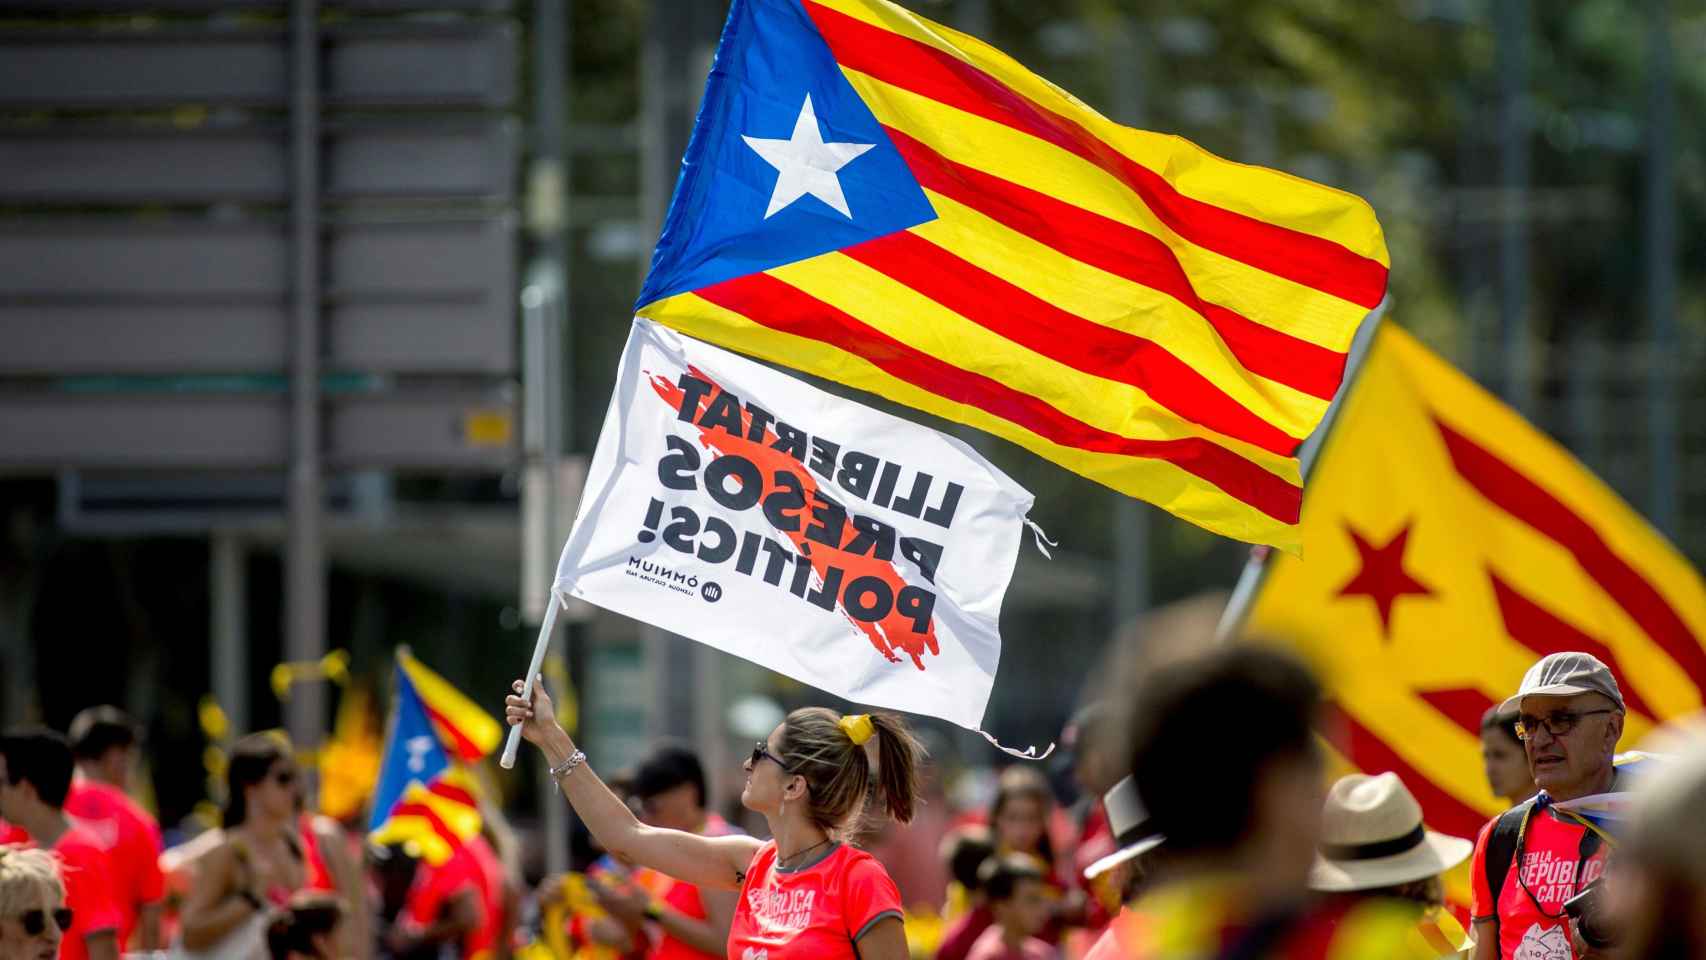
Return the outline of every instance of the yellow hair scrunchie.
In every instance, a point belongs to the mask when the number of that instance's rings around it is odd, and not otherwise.
[[[851,740],[857,746],[862,746],[874,735],[875,731],[874,723],[869,715],[849,715],[841,718],[838,722],[838,726]]]

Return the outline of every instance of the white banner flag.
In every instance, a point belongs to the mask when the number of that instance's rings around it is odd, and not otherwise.
[[[834,396],[742,357],[636,318],[573,528],[558,567],[555,590],[699,641],[855,702],[937,716],[972,729],[979,728],[1000,658],[999,613],[1033,496],[958,439]]]

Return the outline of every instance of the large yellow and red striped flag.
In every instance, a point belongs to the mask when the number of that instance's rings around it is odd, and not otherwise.
[[[886,0],[734,0],[637,313],[686,333],[854,386],[1012,440],[1081,474],[1228,536],[1295,549],[1302,487],[1294,450],[1318,423],[1340,383],[1353,333],[1387,288],[1387,254],[1378,222],[1362,199],[1278,172],[1223,160],[1179,138],[1119,126],[981,41],[921,18]]]
[[[1387,323],[1378,332],[1312,471],[1303,513],[1304,556],[1269,556],[1249,611],[1245,632],[1295,644],[1327,680],[1343,759],[1366,772],[1396,772],[1420,801],[1431,827],[1471,839],[1484,822],[1507,806],[1490,792],[1480,760],[1479,723],[1485,709],[1514,694],[1526,669],[1545,654],[1567,650],[1591,652],[1612,667],[1628,704],[1625,747],[1638,743],[1655,724],[1700,709],[1706,685],[1706,585],[1684,557],[1609,488],[1553,441],[1400,329]]]

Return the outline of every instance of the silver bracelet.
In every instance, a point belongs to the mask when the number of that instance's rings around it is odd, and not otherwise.
[[[577,748],[573,753],[560,764],[551,768],[549,774],[554,781],[572,773],[574,769],[586,760],[586,754]]]

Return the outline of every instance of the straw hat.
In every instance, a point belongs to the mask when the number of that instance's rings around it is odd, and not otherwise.
[[[1133,777],[1127,776],[1104,794],[1104,804],[1110,827],[1120,848],[1113,853],[1099,859],[1084,870],[1085,879],[1091,879],[1160,845],[1165,839],[1156,832],[1138,795]]]
[[[1322,839],[1310,879],[1310,889],[1328,892],[1343,892],[1381,888],[1421,880],[1443,873],[1469,857],[1473,849],[1472,841],[1424,830],[1420,805],[1394,773],[1376,775],[1352,774],[1339,779],[1330,790],[1324,808]]]

